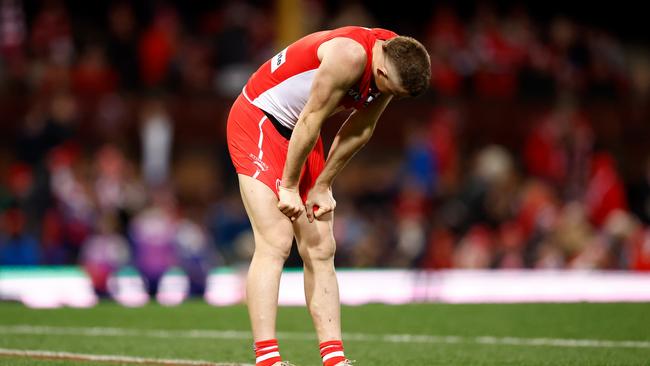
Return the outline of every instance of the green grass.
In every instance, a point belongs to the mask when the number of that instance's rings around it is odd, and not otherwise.
[[[463,337],[461,343],[397,343],[384,341],[352,340],[345,341],[346,355],[358,361],[357,365],[476,365],[650,365],[650,348],[532,346],[526,345],[480,344],[473,340],[479,336],[530,338],[543,338],[650,341],[650,304],[546,304],[478,305],[423,304],[400,306],[371,305],[358,307],[344,307],[342,311],[344,332],[380,337],[385,334],[450,335]],[[0,303],[0,325],[23,325],[65,327],[105,327],[141,330],[187,330],[191,329],[248,331],[249,325],[245,307],[239,306],[218,308],[209,306],[200,301],[193,301],[176,308],[169,308],[153,305],[131,310],[108,302],[91,309],[30,310],[16,303]],[[158,358],[201,359],[219,362],[252,362],[251,339],[181,338],[176,339],[135,336],[101,336],[3,333],[0,329],[0,348],[33,349],[82,353],[111,354]],[[319,365],[317,342],[313,337],[300,338],[300,334],[313,332],[310,318],[303,307],[284,307],[279,310],[278,330],[290,334],[280,341],[283,357],[299,366]],[[0,357],[0,365],[100,365],[96,363],[35,360],[20,358]]]

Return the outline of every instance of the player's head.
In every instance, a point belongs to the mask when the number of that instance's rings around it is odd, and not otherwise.
[[[399,36],[385,42],[382,46],[382,50],[383,62],[379,63],[375,71],[375,83],[380,92],[391,94],[397,97],[416,96],[421,94],[427,90],[430,82],[431,70],[430,59],[427,51],[423,45],[413,38],[404,36]]]

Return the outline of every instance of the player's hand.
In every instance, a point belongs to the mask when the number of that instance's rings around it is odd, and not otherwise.
[[[310,223],[314,221],[314,219],[319,219],[327,213],[333,211],[336,207],[336,202],[333,197],[331,187],[316,185],[309,191],[305,205],[307,217]],[[314,213],[314,206],[317,206],[317,209]]]
[[[278,192],[279,198],[278,209],[289,218],[293,222],[297,220],[304,210],[304,206],[302,200],[298,191],[298,189],[292,189],[279,186]]]

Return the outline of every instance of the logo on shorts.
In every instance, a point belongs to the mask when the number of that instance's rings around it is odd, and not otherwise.
[[[249,158],[252,160],[254,165],[257,166],[260,171],[264,171],[263,172],[268,170],[268,165],[261,160],[261,159],[251,153],[250,155],[249,153]]]

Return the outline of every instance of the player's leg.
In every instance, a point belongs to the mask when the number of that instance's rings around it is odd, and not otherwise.
[[[242,199],[251,222],[253,229],[255,241],[255,250],[249,269],[247,283],[247,299],[254,340],[259,341],[275,338],[275,327],[280,277],[284,263],[289,254],[293,239],[293,230],[290,220],[277,209],[278,200],[274,193],[263,183],[245,175],[238,175]]]
[[[228,118],[227,131],[228,149],[239,178],[241,196],[253,228],[255,243],[255,250],[249,269],[247,284],[247,299],[253,334],[256,366],[278,366],[281,361],[275,330],[279,284],[282,269],[291,247],[293,239],[293,230],[290,220],[277,209],[276,183],[280,178],[287,142],[268,121],[263,112],[248,102],[241,94],[234,103]]]
[[[341,335],[339,290],[334,265],[334,257],[336,246],[333,234],[333,213],[331,212],[310,224],[305,215],[301,215],[299,219],[293,224],[298,244],[299,251],[304,263],[304,283],[306,302],[316,330],[319,341],[321,355],[325,366],[342,364],[345,360]]]
[[[304,283],[306,302],[316,330],[320,345],[320,351],[324,366],[342,365],[346,362],[341,337],[339,290],[334,265],[334,258],[336,247],[333,231],[333,211],[310,223],[305,215],[301,215],[297,221],[293,223],[294,230],[298,243],[298,248],[304,263]],[[314,150],[308,155],[300,185],[301,196],[305,199],[324,167],[324,151],[322,142],[319,138]]]
[[[301,215],[297,221],[293,223],[295,233],[298,244],[298,248],[304,264],[304,282],[306,302],[310,313],[320,342],[341,338],[340,319],[340,310],[338,286],[334,265],[335,243],[333,235],[333,214],[329,213],[310,224],[305,215]]]

